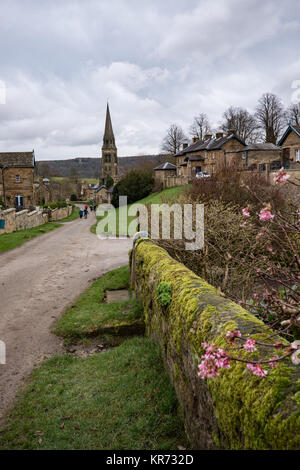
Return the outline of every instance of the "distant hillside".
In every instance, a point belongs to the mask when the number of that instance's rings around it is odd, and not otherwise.
[[[80,157],[66,160],[56,160],[38,161],[36,162],[38,175],[43,176],[53,176],[70,177],[72,168],[75,169],[82,178],[93,178],[100,174],[101,170],[101,158]],[[173,158],[165,154],[158,154],[157,155],[131,156],[121,157],[118,159],[119,165],[119,171],[120,175],[124,174],[131,170],[131,169],[140,167],[151,168],[156,166],[165,161],[172,159]]]

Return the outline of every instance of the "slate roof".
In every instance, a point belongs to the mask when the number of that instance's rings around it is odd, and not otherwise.
[[[244,149],[237,150],[237,152],[252,151],[257,151],[255,150],[262,151],[268,151],[272,150],[276,151],[280,151],[280,148],[274,144],[272,143],[252,143],[254,144],[250,144],[243,148]]]
[[[164,163],[159,166],[154,168],[154,170],[176,170],[176,165],[173,164],[168,162],[166,162]]]
[[[281,146],[286,138],[287,138],[290,133],[290,132],[294,132],[300,139],[300,126],[296,125],[293,125],[289,124],[289,125],[285,132],[277,144],[277,146]]]
[[[216,137],[203,141],[199,141],[192,144],[176,154],[175,153],[175,157],[185,155],[185,154],[197,151],[206,150],[214,150],[221,149],[223,145],[227,142],[232,138],[233,138],[239,141],[242,145],[246,146],[246,144],[234,134],[225,137],[215,138]]]
[[[30,151],[32,152],[0,152],[0,167],[27,167],[34,168],[35,166],[35,158],[34,151]]]

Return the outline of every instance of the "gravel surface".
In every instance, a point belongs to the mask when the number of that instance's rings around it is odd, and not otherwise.
[[[0,339],[6,343],[6,365],[0,365],[0,416],[1,420],[13,402],[17,391],[34,367],[43,360],[64,351],[62,341],[50,332],[53,323],[96,278],[108,271],[128,263],[128,251],[132,245],[131,240],[99,240],[97,236],[90,232],[90,227],[95,221],[95,214],[89,214],[88,219],[79,219],[66,223],[58,229],[30,240],[16,249],[0,254]]]

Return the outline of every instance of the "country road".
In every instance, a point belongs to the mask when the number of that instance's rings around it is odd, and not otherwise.
[[[62,341],[50,332],[52,324],[92,281],[107,271],[128,263],[128,251],[131,245],[131,240],[99,240],[97,236],[90,232],[90,227],[95,221],[95,214],[89,214],[88,219],[79,219],[66,223],[58,229],[30,240],[16,249],[0,254],[0,339],[6,343],[6,365],[0,365],[0,419],[4,415],[13,402],[18,388],[36,365],[44,359],[63,351]]]

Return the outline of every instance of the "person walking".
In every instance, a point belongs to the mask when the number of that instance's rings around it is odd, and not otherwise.
[[[83,213],[83,211],[80,207],[79,213],[80,219],[82,219]]]
[[[87,216],[88,212],[87,205],[84,209],[84,218],[87,219]]]

